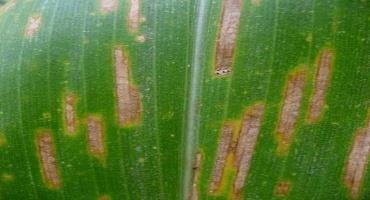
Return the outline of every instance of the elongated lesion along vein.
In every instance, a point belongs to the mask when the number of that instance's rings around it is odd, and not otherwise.
[[[1,6],[0,4],[0,16],[4,13],[5,13],[16,5],[16,1],[15,0],[11,0],[9,1],[3,5]]]
[[[214,194],[219,191],[221,183],[223,182],[224,170],[227,163],[227,158],[230,154],[234,163],[230,166],[236,168],[236,175],[233,184],[233,189],[232,193],[234,197],[238,197],[242,191],[248,174],[255,147],[260,130],[264,111],[264,104],[259,102],[258,102],[247,109],[241,122],[241,127],[238,135],[234,133],[236,132],[234,124],[230,122],[227,122],[223,125],[221,138],[218,144],[217,153],[210,184],[210,192]]]
[[[137,32],[141,23],[142,22],[146,19],[140,15],[140,0],[130,0],[129,6],[128,17],[128,28],[129,32]]]
[[[347,161],[347,164],[345,169],[344,180],[345,185],[350,189],[350,194],[352,198],[357,198],[359,195],[364,177],[366,173],[367,166],[369,161],[370,153],[370,120],[369,120],[366,128],[360,129],[355,137],[353,145]]]
[[[238,32],[239,28],[241,7],[241,0],[223,0],[223,7],[221,23],[221,27],[219,31],[216,50],[215,74],[220,76],[228,74],[232,69],[234,53],[235,45]]]
[[[127,56],[120,47],[117,47],[114,52],[115,61],[116,81],[116,92],[117,102],[118,120],[119,124],[124,126],[127,125],[131,125],[139,122],[141,113],[141,102],[140,95],[136,87],[130,84],[129,61]]]
[[[104,134],[103,123],[101,119],[99,117],[95,116],[89,116],[87,119],[87,128],[88,142],[89,152],[93,155],[99,158],[103,158],[105,155]]]
[[[212,174],[212,179],[209,187],[209,191],[212,193],[216,192],[219,188],[222,180],[223,175],[227,157],[231,149],[231,147],[233,136],[234,126],[230,123],[225,123],[222,130],[222,134],[218,144],[217,155]]]
[[[330,81],[331,71],[332,71],[333,59],[334,56],[332,51],[328,49],[324,49],[320,54],[319,58],[316,64],[316,75],[315,79],[313,95],[312,94],[310,105],[308,117],[309,121],[315,121],[319,120],[319,119],[322,114],[324,109],[326,92]]]
[[[75,96],[71,94],[67,94],[65,97],[64,102],[65,103],[64,108],[64,117],[65,125],[68,134],[73,135],[76,133],[76,122],[77,124],[76,115],[75,106],[76,100]]]
[[[300,113],[301,103],[304,94],[305,80],[305,70],[299,70],[290,75],[288,81],[285,91],[284,99],[283,100],[283,104],[280,113],[280,118],[278,124],[277,130],[278,144],[278,152],[283,153],[287,152],[292,139],[293,134],[295,130],[295,126]]]
[[[119,3],[119,1],[117,0],[100,0],[100,8],[101,12],[106,13],[112,12],[117,10]]]
[[[32,38],[38,31],[40,27],[42,22],[42,18],[41,15],[36,15],[28,18],[28,21],[25,30],[25,36],[28,38]]]
[[[257,103],[248,110],[246,112],[243,119],[235,154],[235,164],[237,171],[233,186],[233,191],[234,195],[239,195],[242,191],[244,187],[245,181],[249,171],[255,147],[260,130],[264,111],[264,105],[261,103]]]
[[[192,186],[192,190],[190,196],[189,195],[189,200],[197,200],[199,199],[198,184],[200,175],[200,171],[202,159],[202,155],[201,152],[198,152],[196,155],[195,164],[194,162],[193,171]]]
[[[59,176],[56,158],[55,154],[53,138],[52,137],[50,131],[43,131],[37,135],[37,144],[40,163],[44,180],[47,185],[52,188],[59,188],[61,185],[61,181]]]

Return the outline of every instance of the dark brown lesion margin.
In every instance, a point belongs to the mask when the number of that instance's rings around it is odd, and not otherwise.
[[[223,0],[223,4],[221,22],[220,29],[218,35],[216,47],[216,51],[215,56],[216,56],[214,72],[215,76],[224,76],[228,74],[232,71],[232,68],[234,56],[234,51],[236,44],[237,37],[239,30],[240,19],[242,3],[241,0]]]

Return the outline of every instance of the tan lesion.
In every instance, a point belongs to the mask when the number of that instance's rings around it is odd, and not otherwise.
[[[145,36],[143,35],[139,35],[135,38],[135,42],[136,41],[140,43],[144,43],[146,40]]]
[[[50,188],[60,188],[61,186],[61,181],[58,170],[57,161],[55,153],[54,144],[53,139],[49,130],[42,130],[37,134],[36,141],[41,168],[44,181]]]
[[[100,9],[102,13],[108,13],[113,12],[117,10],[119,5],[119,0],[99,0],[100,5]]]
[[[140,12],[141,0],[129,0],[128,20],[128,28],[129,32],[134,33],[138,32],[141,23],[145,21],[145,17],[141,16]]]
[[[140,94],[137,88],[132,84],[130,80],[130,76],[129,65],[130,63],[127,56],[124,51],[121,47],[116,47],[114,51],[115,68],[116,76],[116,94],[117,102],[118,120],[119,124],[123,126],[127,126],[139,123],[141,115],[141,99]]]
[[[283,102],[281,109],[277,128],[278,146],[278,153],[286,153],[290,145],[298,118],[301,112],[300,110],[304,93],[305,82],[306,74],[306,70],[300,69],[295,71],[289,75],[284,95]]]
[[[103,124],[101,117],[97,116],[93,116],[91,115],[87,117],[86,122],[87,128],[87,132],[88,146],[90,154],[102,159],[104,158],[106,153],[105,148],[105,132]]]
[[[223,76],[229,74],[232,70],[233,61],[235,45],[236,45],[236,40],[239,28],[240,19],[241,11],[241,0],[223,0],[223,8],[222,12],[221,25],[218,36],[216,50],[215,75],[219,76]]]
[[[318,57],[317,61],[316,62],[316,72],[314,86],[313,90],[313,94],[311,98],[310,106],[308,116],[308,120],[311,122],[315,122],[319,120],[322,115],[324,111],[326,93],[330,82],[332,68],[333,64],[334,56],[334,52],[330,49],[323,49]]]
[[[265,107],[262,102],[256,102],[247,109],[244,114],[243,119],[236,121],[229,121],[225,122],[222,128],[221,135],[218,145],[215,162],[213,166],[213,172],[211,176],[211,181],[209,186],[209,190],[212,195],[219,195],[224,186],[223,187],[224,182],[228,180],[226,173],[227,170],[235,174],[234,180],[231,180],[233,185],[232,184],[231,198],[238,199],[242,193],[249,170],[260,130],[262,125],[262,121]],[[229,178],[233,178],[232,174]]]
[[[365,177],[370,155],[370,120],[369,120],[366,128],[359,129],[356,133],[351,150],[350,151],[344,173],[344,178],[343,180],[346,187],[350,189],[350,195],[352,198],[356,198],[359,196],[363,182],[363,178]]]
[[[67,134],[70,135],[75,135],[77,130],[77,125],[76,108],[76,104],[77,98],[71,93],[69,93],[64,96],[64,120]]]
[[[42,23],[42,18],[41,14],[36,14],[38,15],[31,16],[28,18],[28,22],[27,22],[24,34],[25,34],[25,37],[30,38],[34,37],[34,36],[39,30]]]
[[[192,187],[191,192],[189,198],[189,200],[198,200],[199,198],[199,182],[201,166],[201,163],[203,159],[202,153],[200,151],[198,152],[197,152],[195,160],[193,167]]]
[[[263,116],[265,108],[263,103],[258,102],[248,109],[244,115],[242,122],[238,140],[235,153],[235,166],[237,171],[236,174],[233,186],[233,192],[234,196],[239,196],[242,191],[244,187],[245,183],[251,164],[252,159],[260,130],[261,128]]]
[[[14,7],[15,7],[16,3],[16,0],[11,0],[7,2],[3,5],[0,4],[0,16],[2,15]]]
[[[219,188],[222,181],[225,165],[226,167],[227,158],[231,150],[232,141],[233,137],[234,127],[232,123],[225,123],[222,129],[221,133],[221,137],[218,143],[218,147],[215,161],[212,174],[212,178],[209,187],[209,192],[212,193],[216,193]]]

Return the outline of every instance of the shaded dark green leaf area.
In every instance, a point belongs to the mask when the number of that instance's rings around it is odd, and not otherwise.
[[[0,5],[2,5],[6,3],[8,1],[6,0],[0,0]]]

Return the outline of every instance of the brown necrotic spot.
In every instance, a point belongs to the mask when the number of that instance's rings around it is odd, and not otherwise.
[[[10,182],[14,180],[14,175],[7,173],[3,173],[1,176],[1,180],[4,182]]]
[[[68,94],[65,96],[64,103],[64,116],[65,124],[67,131],[67,133],[72,135],[75,134],[76,130],[76,121],[77,123],[75,109],[76,98],[72,94]]]
[[[128,15],[128,28],[130,32],[137,32],[139,28],[140,24],[143,20],[143,19],[140,14],[140,0],[130,0],[129,10]]]
[[[93,155],[98,157],[102,157],[105,155],[104,140],[104,131],[102,121],[99,117],[93,116],[91,116],[87,118],[87,129],[89,152]]]
[[[194,162],[193,169],[192,187],[191,195],[190,193],[189,200],[197,200],[199,199],[198,190],[198,183],[200,174],[200,170],[202,159],[202,155],[199,151],[196,155],[195,164]]]
[[[316,64],[316,74],[313,94],[311,98],[310,107],[309,111],[308,118],[311,121],[317,121],[320,117],[322,115],[325,103],[325,99],[327,88],[329,84],[331,74],[331,70],[333,62],[333,58],[334,56],[332,51],[328,49],[326,49],[321,52]]]
[[[221,27],[219,31],[216,50],[215,74],[220,76],[228,74],[231,70],[233,62],[233,58],[235,45],[239,27],[241,7],[241,0],[223,0],[223,7],[221,23]]]
[[[350,194],[352,198],[357,198],[359,194],[363,180],[364,175],[365,177],[368,162],[370,154],[370,120],[366,129],[360,129],[357,133],[355,137],[353,145],[347,161],[347,165],[345,169],[344,180],[345,185],[351,190]]]
[[[109,195],[104,195],[102,196],[101,196],[97,199],[100,200],[110,200],[111,199]]]
[[[219,189],[222,179],[225,166],[227,161],[227,157],[231,149],[232,140],[233,136],[233,132],[234,126],[230,123],[225,123],[222,129],[221,137],[219,141],[218,146],[216,158],[213,169],[211,182],[209,188],[209,189],[211,193],[215,192]]]
[[[28,38],[30,38],[34,36],[38,31],[41,25],[42,19],[41,15],[36,15],[38,16],[33,16],[29,17],[28,22],[25,29],[25,36]]]
[[[291,187],[291,183],[288,181],[280,181],[276,186],[275,190],[275,194],[278,196],[284,197],[287,196],[290,191]]]
[[[7,141],[5,136],[6,135],[0,132],[0,147],[2,147],[6,145]]]
[[[116,48],[114,52],[115,61],[116,81],[117,111],[118,109],[118,120],[121,125],[128,125],[139,122],[141,111],[141,104],[140,95],[137,89],[132,85],[130,83],[129,63],[128,58],[125,54],[121,48]]]
[[[43,177],[45,182],[49,187],[54,188],[59,188],[61,185],[61,181],[59,176],[56,158],[55,154],[53,138],[52,137],[50,131],[43,131],[37,135],[37,145],[40,163],[41,165]]]
[[[238,141],[235,154],[235,165],[237,169],[237,173],[234,182],[234,187],[233,192],[236,196],[241,192],[244,186],[245,182],[251,163],[252,158],[257,140],[260,131],[264,110],[264,105],[261,103],[257,103],[249,108],[246,112],[243,119]]]
[[[106,13],[112,12],[116,10],[117,10],[119,2],[117,1],[119,0],[100,0],[100,6],[101,12]]]
[[[283,103],[280,113],[280,117],[277,129],[278,142],[278,152],[283,153],[287,151],[292,139],[292,136],[295,130],[295,125],[300,112],[301,103],[304,91],[305,81],[305,71],[300,70],[289,75],[289,76],[284,96]]]

